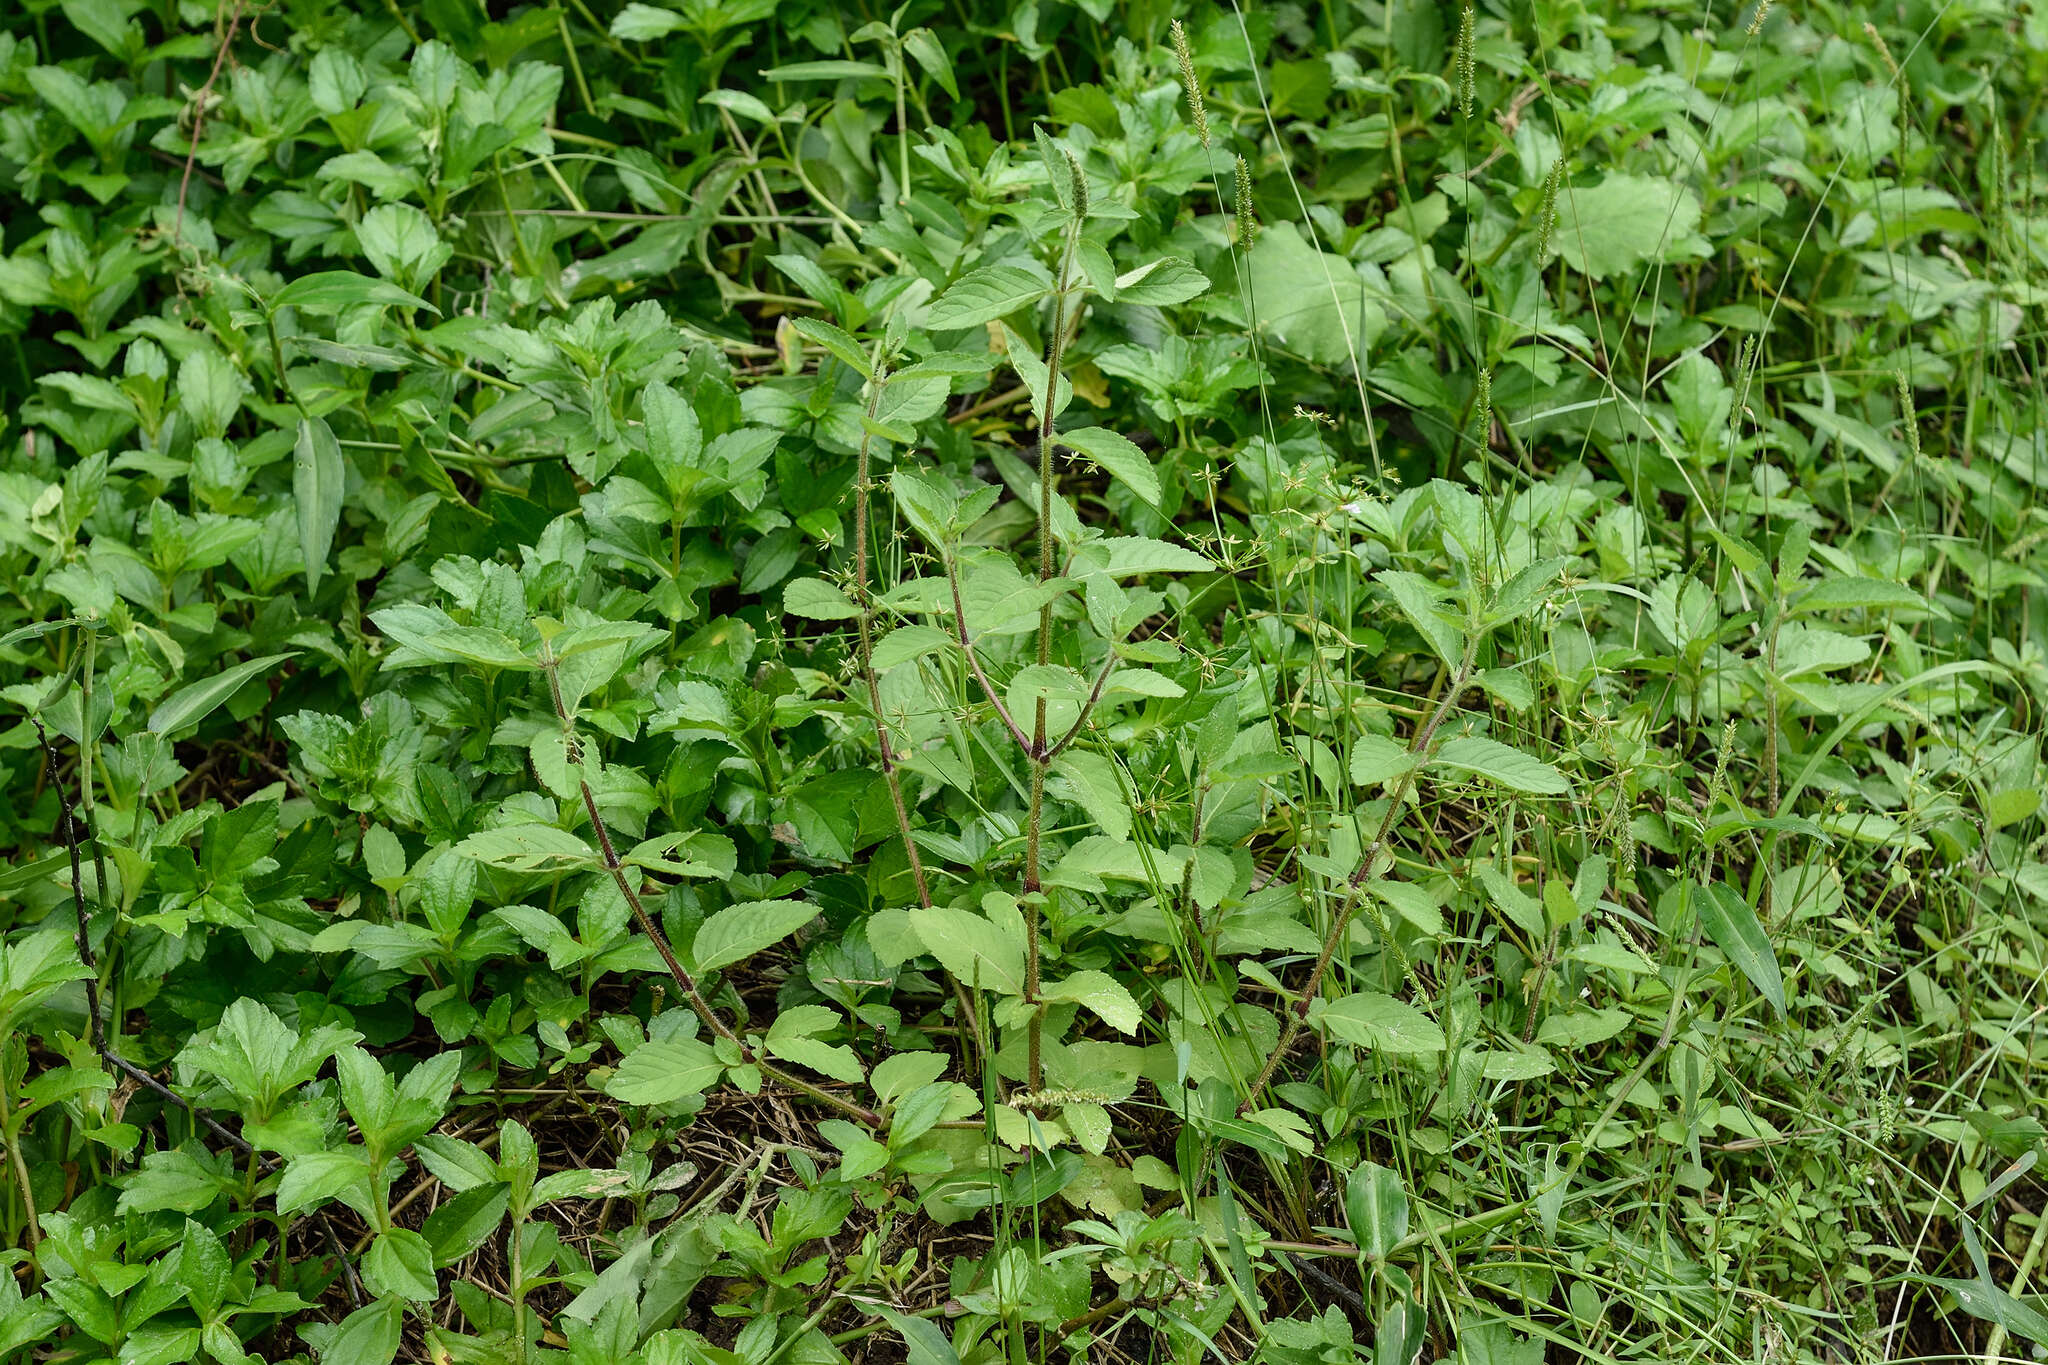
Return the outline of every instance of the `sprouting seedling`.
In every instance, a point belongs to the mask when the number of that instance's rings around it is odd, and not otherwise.
[[[1463,6],[1455,52],[1455,71],[1458,105],[1461,116],[1469,120],[1472,116],[1476,101],[1476,66],[1475,43],[1476,12],[1471,4]]]
[[[1198,139],[1205,150],[1211,145],[1211,138],[1201,86],[1198,79],[1191,49],[1182,22],[1176,18],[1171,25],[1171,39]]]

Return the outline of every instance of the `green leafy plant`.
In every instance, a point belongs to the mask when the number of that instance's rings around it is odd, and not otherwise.
[[[297,7],[64,0],[0,24],[0,389],[0,930],[0,1360],[804,1362],[1114,1357],[1265,1362],[2000,1359],[2046,1343],[2040,1089],[2043,873],[2042,132],[2048,29],[2012,7],[1322,6],[915,5],[860,14],[815,0]]]

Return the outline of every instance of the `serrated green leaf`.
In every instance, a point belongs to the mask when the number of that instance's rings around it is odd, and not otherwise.
[[[601,865],[596,851],[579,836],[555,826],[536,824],[513,824],[471,834],[455,847],[457,853],[487,865],[525,872],[567,870]]]
[[[947,907],[925,907],[909,911],[911,928],[924,948],[959,980],[970,987],[1011,995],[1022,994],[1024,967],[1022,947],[980,914]]]
[[[1570,790],[1569,780],[1554,766],[1522,751],[1492,740],[1476,736],[1458,736],[1443,742],[1431,757],[1430,768],[1470,774],[1490,780],[1515,791],[1543,795],[1562,795]]]
[[[711,971],[733,964],[784,940],[819,914],[819,906],[787,899],[742,902],[722,909],[705,920],[692,941],[690,960],[697,971]]]
[[[1340,998],[1319,1010],[1320,1021],[1336,1036],[1363,1048],[1390,1053],[1430,1053],[1443,1051],[1447,1043],[1443,1031],[1433,1020],[1411,1005],[1378,992],[1362,992]]]
[[[860,615],[860,609],[837,587],[814,578],[790,580],[783,588],[783,609],[786,614],[818,621],[852,620]]]
[[[1178,257],[1165,257],[1116,277],[1116,302],[1124,304],[1139,304],[1164,307],[1186,302],[1207,292],[1211,286],[1208,277],[1192,264]]]
[[[924,325],[935,331],[952,331],[981,325],[1009,315],[1036,303],[1050,291],[1050,285],[1043,277],[1018,267],[992,266],[976,270],[958,280],[928,306]]]
[[[689,1038],[647,1041],[627,1055],[605,1085],[605,1093],[623,1103],[641,1105],[663,1105],[703,1091],[716,1082],[724,1069],[710,1047]]]
[[[858,341],[839,327],[819,319],[809,318],[790,318],[790,327],[801,335],[819,346],[866,378],[871,379],[874,373],[867,353]]]
[[[1076,1002],[1094,1013],[1106,1023],[1126,1034],[1135,1033],[1141,1018],[1139,1007],[1127,988],[1105,972],[1090,969],[1073,973],[1060,981],[1042,984],[1041,995],[1047,1000]]]
[[[1377,574],[1376,581],[1388,592],[1401,612],[1447,665],[1455,667],[1462,656],[1463,627],[1457,619],[1438,604],[1438,588],[1428,580],[1408,571],[1387,570]]]
[[[1055,439],[1059,444],[1088,458],[1122,482],[1149,506],[1158,507],[1161,494],[1159,479],[1149,460],[1135,444],[1120,434],[1101,427],[1085,427],[1059,433]]]

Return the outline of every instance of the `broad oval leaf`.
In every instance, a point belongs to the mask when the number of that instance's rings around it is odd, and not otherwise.
[[[596,852],[581,837],[552,825],[529,823],[508,825],[471,834],[455,847],[457,853],[489,865],[517,871],[556,871],[600,865]]]
[[[1430,1053],[1443,1051],[1447,1043],[1442,1029],[1418,1008],[1378,992],[1361,992],[1341,998],[1320,1010],[1323,1023],[1338,1037],[1359,1046],[1390,1053]]]
[[[837,587],[816,578],[799,578],[786,583],[783,590],[783,607],[785,614],[818,621],[850,620],[859,616],[859,608]]]
[[[1569,780],[1557,768],[1533,756],[1499,742],[1475,736],[1458,736],[1444,742],[1431,760],[1431,767],[1469,773],[1492,781],[1516,791],[1542,795],[1562,795],[1570,790]]]
[[[668,1039],[645,1042],[624,1058],[604,1088],[606,1094],[625,1103],[641,1105],[665,1104],[701,1092],[717,1081],[723,1067],[709,1046],[692,1039]]]
[[[691,950],[692,963],[698,971],[712,971],[738,962],[783,940],[819,914],[819,906],[792,900],[745,901],[722,909],[705,920],[693,939]]]
[[[1060,433],[1055,438],[1058,443],[1096,463],[1126,485],[1147,505],[1157,509],[1161,496],[1161,486],[1156,472],[1143,452],[1125,436],[1103,427],[1084,427]]]
[[[1409,1220],[1409,1201],[1397,1171],[1369,1162],[1362,1162],[1350,1172],[1346,1180],[1345,1211],[1355,1241],[1363,1255],[1375,1260],[1384,1259],[1407,1235]]]
[[[1185,302],[1200,296],[1211,287],[1208,277],[1191,263],[1178,257],[1164,257],[1116,278],[1116,302],[1157,306],[1168,306]]]
[[[1024,969],[1022,947],[989,920],[972,912],[944,907],[929,907],[910,910],[911,927],[926,950],[966,986],[1016,996],[1022,993]]]
[[[1135,1033],[1141,1018],[1139,1006],[1126,987],[1105,972],[1089,969],[1076,972],[1062,980],[1044,985],[1040,993],[1045,1000],[1077,1002],[1125,1035]]]
[[[958,280],[928,306],[925,326],[935,331],[955,331],[997,320],[1039,301],[1051,288],[1044,278],[1018,267],[992,266],[976,270]]]

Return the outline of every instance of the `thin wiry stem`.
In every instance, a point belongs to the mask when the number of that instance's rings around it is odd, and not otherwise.
[[[1407,751],[1411,760],[1390,791],[1387,811],[1370,843],[1363,849],[1355,871],[1347,880],[1344,895],[1312,973],[1288,1009],[1282,1034],[1238,1108],[1240,1114],[1249,1112],[1300,1033],[1309,1010],[1364,893],[1364,889],[1400,815],[1403,802],[1431,748],[1436,731],[1469,682],[1478,646],[1478,636],[1468,637],[1461,658],[1436,706],[1415,734]]]
[[[1108,680],[1118,661],[1113,645],[1110,652],[1097,676],[1090,693],[1073,724],[1061,739],[1052,745],[1045,758],[1048,763],[1056,759],[1080,734],[1086,726],[1104,691]]]
[[[869,581],[869,563],[873,429],[883,389],[888,380],[885,355],[879,344],[876,349],[863,434],[858,453],[855,486],[855,580],[859,658],[858,662],[876,734],[882,770],[921,908],[930,909],[934,905],[922,859],[913,835],[900,774],[881,699],[878,676],[873,665],[874,598]],[[947,973],[964,1024],[968,1027],[978,1047],[984,1047],[973,1001],[957,978]]]
[[[1033,1091],[1042,1089],[1042,1009],[1040,1001],[1039,909],[1036,898],[1041,889],[1044,788],[1050,760],[1047,739],[1047,702],[1042,694],[1035,704],[1032,737],[1027,750],[1032,756],[1024,879],[1026,943],[1024,995],[1032,1010],[1027,1027],[1027,1083]],[[1038,430],[1040,467],[1039,508],[1040,582],[1049,582],[1056,574],[1052,512],[1054,492],[1054,425],[1058,387],[1067,326],[1066,305],[1083,220],[1077,215],[1069,232],[1058,279],[1046,354],[1044,390]],[[1052,605],[1050,598],[1040,608],[1037,660],[1042,667],[1051,663]]]
[[[1007,731],[1029,758],[1036,762],[1040,751],[1034,741],[1025,735],[993,687],[982,667],[968,631],[957,566],[949,554],[943,561],[953,603],[957,641],[965,654],[971,671]]]
[[[867,419],[858,451],[855,487],[855,580],[860,671],[865,686],[880,753],[881,766],[921,907],[930,908],[933,903],[922,861],[914,840],[872,658],[875,609],[868,574],[872,429],[888,374],[878,348],[867,408]]]
[[[589,784],[584,776],[580,744],[560,690],[557,662],[552,656],[543,656],[542,667],[547,678],[553,707],[562,725],[569,762],[574,769],[582,801],[596,837],[605,869],[625,900],[638,927],[656,949],[693,1010],[714,1034],[737,1045],[743,1060],[774,1080],[868,1125],[879,1128],[883,1122],[881,1115],[809,1083],[769,1063],[713,1010],[689,972],[681,964],[663,932],[647,912],[615,850]]]
[[[40,716],[30,717],[39,738],[59,802],[60,828],[69,858],[76,922],[75,931],[76,947],[81,961],[87,972],[84,982],[88,1016],[89,1037],[95,1052],[105,1054],[107,1047],[101,1011],[99,974],[90,936],[90,914],[86,901],[80,854],[80,836],[68,785],[64,781],[57,753]],[[83,724],[89,726],[90,716],[82,710]]]

